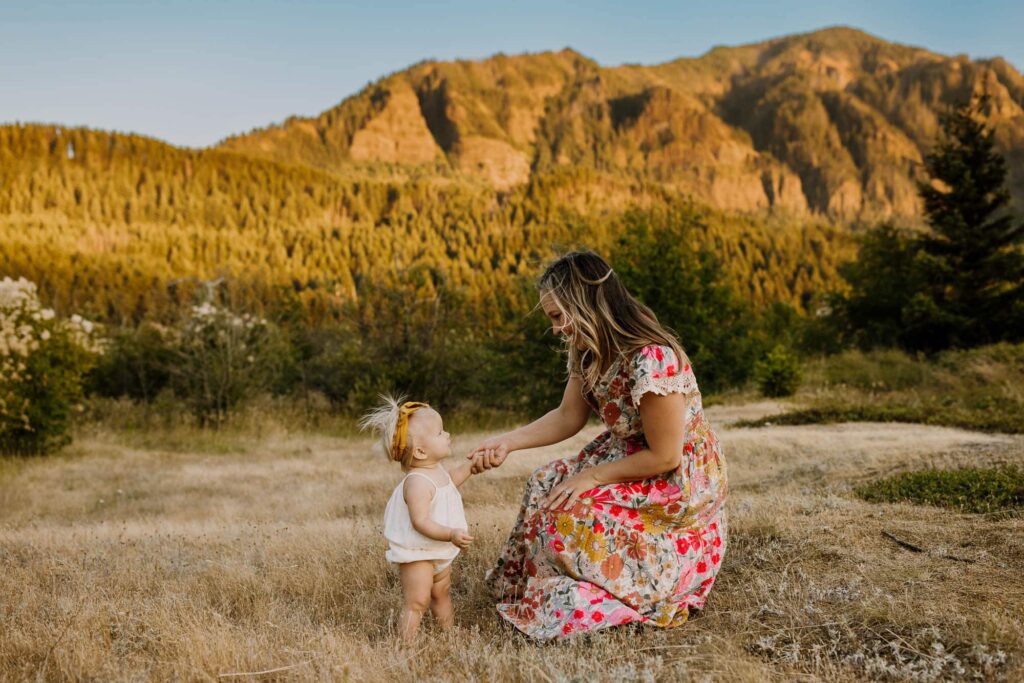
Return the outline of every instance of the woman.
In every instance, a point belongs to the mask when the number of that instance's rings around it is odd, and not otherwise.
[[[516,524],[486,582],[498,600],[499,613],[527,635],[544,640],[636,621],[670,628],[685,623],[690,611],[702,607],[721,565],[726,543],[724,504],[727,493],[725,462],[716,437],[704,416],[696,380],[677,340],[659,324],[652,311],[631,296],[607,263],[597,254],[575,251],[551,263],[539,280],[540,304],[568,348],[568,380],[560,406],[534,422],[481,443],[469,455],[477,471],[499,466],[512,451],[555,444],[580,432],[593,410],[608,427],[576,456],[554,461],[536,470],[528,481]]]

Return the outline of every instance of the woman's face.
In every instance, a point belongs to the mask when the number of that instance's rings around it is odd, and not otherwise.
[[[540,304],[551,323],[553,333],[560,336],[567,342],[571,342],[574,334],[572,324],[565,319],[565,315],[558,306],[550,292],[543,292],[540,298]]]

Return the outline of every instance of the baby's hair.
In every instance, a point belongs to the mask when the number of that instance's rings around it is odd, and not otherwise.
[[[381,400],[381,404],[364,414],[359,422],[361,431],[372,430],[380,439],[379,443],[384,454],[391,460],[391,448],[398,421],[401,406],[406,400],[405,396],[394,397],[389,394],[379,394],[378,396]]]
[[[370,429],[380,438],[379,445],[388,460],[393,460],[391,449],[399,419],[401,406],[406,402],[406,396],[402,395],[396,398],[388,394],[379,394],[382,403],[364,414],[359,422],[360,428],[363,431]],[[413,445],[411,438],[399,461],[403,470],[408,469],[410,463]]]

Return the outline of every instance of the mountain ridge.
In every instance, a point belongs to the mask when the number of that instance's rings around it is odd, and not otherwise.
[[[482,60],[423,61],[384,77],[314,117],[290,117],[285,122],[227,138],[216,147],[348,173],[367,163],[434,167],[439,175],[454,175],[506,189],[526,183],[533,174],[561,166],[582,165],[696,196],[723,210],[755,211],[772,210],[818,214],[843,222],[915,218],[921,211],[915,189],[924,156],[939,135],[938,113],[954,101],[985,91],[991,96],[989,119],[997,131],[997,144],[1009,161],[1011,191],[1018,204],[1024,199],[1024,77],[1002,58],[972,60],[890,42],[850,27],[833,27],[739,46],[717,46],[698,57],[684,57],[649,66],[628,64],[606,67],[572,49],[510,56],[501,53]]]

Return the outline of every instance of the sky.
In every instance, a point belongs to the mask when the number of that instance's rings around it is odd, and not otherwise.
[[[865,0],[833,3],[826,0],[612,1],[507,0],[503,2],[367,0],[357,2],[238,0],[0,0],[0,123],[42,122],[145,134],[182,146],[210,146],[227,136],[282,121],[290,115],[311,116],[329,108],[376,79],[425,59],[479,59],[498,52],[510,54],[572,48],[606,66],[628,63],[652,64],[701,55],[715,45],[736,45],[837,25],[857,27],[887,40],[975,58],[1002,56],[1019,69],[1024,68],[1024,0]]]

